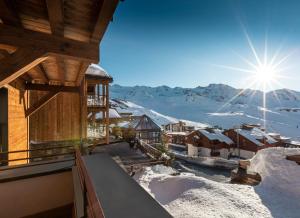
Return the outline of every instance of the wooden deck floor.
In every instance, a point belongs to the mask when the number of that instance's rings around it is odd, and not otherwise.
[[[118,143],[112,144],[99,146],[94,149],[92,153],[104,153],[109,154],[124,170],[125,168],[127,172],[135,171],[139,170],[142,166],[147,166],[160,163],[161,162],[152,159],[146,155],[144,154],[139,150],[132,149],[130,148],[128,143],[124,142],[120,142]]]

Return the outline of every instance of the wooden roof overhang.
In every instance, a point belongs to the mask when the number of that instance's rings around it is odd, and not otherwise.
[[[50,91],[59,86],[59,91],[69,90],[74,91],[74,89],[64,87],[79,87],[89,64],[99,62],[99,45],[109,23],[118,4],[118,0],[0,0],[0,88],[18,79],[26,83],[26,89]]]

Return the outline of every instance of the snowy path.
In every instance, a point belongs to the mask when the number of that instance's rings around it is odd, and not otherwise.
[[[195,217],[206,217],[257,218],[263,217],[286,218],[294,218],[299,217],[300,211],[300,187],[299,183],[300,173],[300,166],[293,162],[285,160],[285,152],[281,150],[272,149],[268,152],[264,152],[255,159],[253,159],[252,168],[257,170],[262,175],[263,181],[259,186],[253,187],[244,185],[230,184],[216,182],[188,173],[184,173],[178,176],[172,176],[172,168],[168,168],[161,166],[148,167],[142,172],[135,176],[136,181],[141,185],[159,202],[175,217],[187,217],[191,218]],[[282,165],[277,171],[275,162]],[[270,157],[275,160],[270,163],[266,161]],[[292,151],[300,154],[300,149]],[[286,169],[291,170],[286,173]]]

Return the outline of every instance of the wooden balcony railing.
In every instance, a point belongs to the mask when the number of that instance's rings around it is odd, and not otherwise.
[[[106,96],[104,95],[88,95],[87,98],[87,106],[90,107],[105,107],[106,105]]]

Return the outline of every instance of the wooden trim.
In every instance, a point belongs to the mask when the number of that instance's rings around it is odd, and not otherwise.
[[[103,3],[101,8],[99,12],[98,18],[94,28],[94,30],[91,36],[91,42],[94,43],[99,43],[103,37],[109,23],[112,19],[114,12],[118,4],[119,0],[103,0]]]
[[[29,30],[17,28],[1,24],[0,27],[0,44],[5,44],[10,45],[16,47],[21,47],[38,48],[48,55],[56,55],[73,59],[90,62],[98,63],[99,59],[99,45],[94,43],[87,43],[48,34]]]
[[[0,88],[7,84],[11,83],[14,80],[40,63],[46,59],[48,57],[44,56],[43,57],[44,52],[40,50],[27,48],[19,48],[18,50],[9,56],[5,58],[0,60]],[[0,39],[1,37],[1,32],[0,34]]]
[[[47,7],[48,11],[48,15],[51,29],[52,34],[59,36],[64,36],[64,14],[63,1],[61,0],[46,0]]]
[[[85,212],[84,195],[84,191],[82,188],[78,170],[76,166],[73,166],[72,169],[73,182],[74,190],[74,199],[75,213],[77,218],[81,218],[85,216]]]
[[[40,84],[36,84],[28,83],[25,85],[25,89],[28,90],[46,91],[57,92],[55,91],[62,92],[69,92],[78,93],[80,91],[80,87],[70,86],[54,85]]]
[[[56,95],[60,92],[58,91],[54,91],[52,92],[51,92],[42,97],[41,99],[32,106],[26,110],[25,115],[26,118],[30,116],[36,112],[43,106],[46,104],[55,97],[56,97]]]

